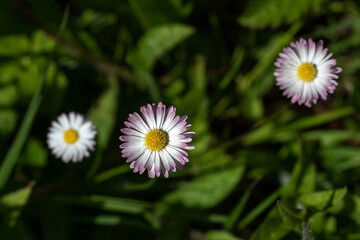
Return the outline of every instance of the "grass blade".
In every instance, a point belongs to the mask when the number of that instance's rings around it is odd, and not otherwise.
[[[19,130],[14,141],[1,164],[0,169],[0,190],[4,187],[18,159],[21,150],[29,133],[42,99],[42,91],[45,79],[49,64],[47,64],[44,71],[36,91],[33,97],[29,106],[22,122]]]
[[[242,229],[250,223],[258,216],[262,213],[271,205],[275,202],[275,201],[280,195],[282,188],[280,188],[273,193],[267,198],[258,205],[246,216],[241,220],[237,226],[238,229]]]
[[[246,204],[249,198],[252,191],[257,184],[260,180],[260,179],[256,180],[249,186],[249,187],[243,195],[241,199],[229,216],[224,225],[224,228],[228,230],[232,229],[235,224],[235,223],[243,211]]]

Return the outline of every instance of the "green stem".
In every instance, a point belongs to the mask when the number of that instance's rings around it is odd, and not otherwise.
[[[313,240],[313,238],[311,236],[310,224],[309,223],[307,220],[303,220],[302,223],[302,239],[305,240]]]

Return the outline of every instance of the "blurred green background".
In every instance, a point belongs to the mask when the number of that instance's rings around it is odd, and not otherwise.
[[[227,0],[221,1],[199,0],[129,0],[125,1],[95,0],[2,0],[0,10],[0,162],[0,240],[63,240],[68,239],[135,240],[256,240],[301,239],[301,229],[309,223],[314,239],[360,240],[360,234],[360,82],[360,1],[342,0]],[[191,152],[183,172],[170,173],[170,178],[149,179],[146,174],[133,174],[121,156],[118,137],[128,114],[139,110],[140,106],[157,101],[177,106],[177,115],[187,115],[197,135],[192,139],[196,149]],[[281,49],[300,37],[322,39],[344,71],[340,74],[339,85],[333,95],[311,108],[291,104],[275,85],[273,63]],[[46,135],[51,122],[62,112],[81,112],[94,122],[98,131],[96,152],[80,163],[65,164],[51,155],[46,145]],[[61,23],[67,23],[55,46],[57,33]]]

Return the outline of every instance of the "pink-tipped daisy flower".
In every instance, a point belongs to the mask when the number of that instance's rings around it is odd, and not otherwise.
[[[122,150],[122,157],[127,158],[125,162],[130,163],[130,168],[134,169],[133,171],[141,174],[147,169],[149,178],[159,177],[162,171],[165,178],[169,177],[169,170],[174,172],[178,169],[183,170],[183,166],[188,161],[188,153],[184,150],[192,150],[196,147],[186,144],[192,141],[192,137],[196,134],[193,132],[186,132],[191,128],[191,124],[186,123],[187,116],[176,116],[176,109],[173,105],[168,108],[160,102],[157,104],[149,104],[140,108],[140,114],[137,113],[129,114],[128,121],[123,122],[127,128],[122,128],[121,131],[124,135],[120,136],[120,140],[124,142],[119,146]]]
[[[331,59],[332,53],[328,53],[328,49],[323,47],[323,41],[321,40],[316,43],[310,38],[307,41],[301,38],[299,41],[290,43],[290,47],[285,47],[275,62],[276,69],[274,75],[276,78],[276,83],[287,97],[290,98],[292,103],[304,104],[310,108],[312,104],[316,104],[319,97],[326,101],[328,93],[333,93],[338,83],[334,80],[339,78],[337,74],[342,71],[342,68],[336,67],[336,59]]]

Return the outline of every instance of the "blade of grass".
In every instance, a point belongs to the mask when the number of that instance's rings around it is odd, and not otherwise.
[[[134,199],[130,199],[114,197],[98,195],[93,195],[89,196],[79,196],[75,197],[69,196],[57,196],[56,199],[58,201],[68,203],[79,206],[84,207],[95,208],[100,209],[104,211],[118,212],[132,214],[140,214],[144,212],[152,207],[151,203],[138,200]]]
[[[1,164],[0,169],[0,190],[4,187],[18,159],[20,152],[21,151],[29,133],[38,110],[42,100],[42,91],[45,78],[48,70],[49,64],[47,64],[44,71],[38,86],[36,92],[33,97],[25,115],[14,141]]]
[[[241,199],[236,206],[227,219],[224,225],[224,228],[227,230],[231,230],[235,224],[237,220],[243,211],[246,204],[249,198],[252,191],[257,184],[260,180],[260,179],[253,181],[252,183],[243,195]]]
[[[348,116],[354,113],[355,113],[355,111],[353,107],[349,106],[344,108],[338,109],[333,110],[323,114],[307,117],[299,120],[286,126],[279,128],[282,130],[297,130],[309,128],[324,124],[330,122],[334,120]]]
[[[43,97],[43,86],[52,57],[52,55],[46,66],[42,75],[36,91],[32,99],[17,133],[15,139],[1,164],[0,169],[0,190],[4,187],[19,157],[21,151],[28,136]],[[58,35],[59,37],[65,29],[69,15],[70,9],[69,4],[64,13],[62,21],[59,28]],[[57,44],[55,44],[52,54],[57,46]]]
[[[237,227],[239,230],[242,229],[252,222],[257,217],[262,213],[270,206],[271,206],[280,195],[282,188],[280,188],[277,190],[264,200],[247,215],[238,223]]]
[[[235,49],[235,51],[233,57],[233,63],[229,71],[221,81],[219,85],[220,90],[224,90],[231,82],[234,78],[240,67],[243,62],[245,56],[245,52],[243,48],[239,46]]]
[[[121,165],[121,166],[113,168],[110,169],[99,174],[95,176],[94,181],[94,182],[99,183],[105,181],[118,175],[120,175],[124,173],[129,172],[131,169],[126,165]]]

